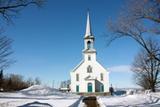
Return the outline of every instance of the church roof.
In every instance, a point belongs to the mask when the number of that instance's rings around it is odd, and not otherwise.
[[[83,64],[84,60],[83,60],[71,71],[74,72],[78,67],[79,69],[79,65],[80,66]]]
[[[98,79],[94,76],[93,76],[90,75],[86,77],[85,80],[94,80]]]
[[[94,49],[85,49],[84,48],[83,53],[96,53],[96,50]]]

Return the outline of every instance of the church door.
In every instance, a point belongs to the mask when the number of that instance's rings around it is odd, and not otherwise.
[[[104,92],[104,85],[102,83],[100,86],[100,92]]]
[[[92,92],[92,83],[88,83],[88,92]]]

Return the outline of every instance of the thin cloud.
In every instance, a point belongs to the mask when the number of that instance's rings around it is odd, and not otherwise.
[[[129,65],[120,65],[111,67],[108,68],[109,72],[130,72],[131,70],[131,66]]]

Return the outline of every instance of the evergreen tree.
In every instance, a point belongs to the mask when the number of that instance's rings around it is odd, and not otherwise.
[[[1,70],[0,73],[0,88],[2,88],[3,82],[3,70]]]

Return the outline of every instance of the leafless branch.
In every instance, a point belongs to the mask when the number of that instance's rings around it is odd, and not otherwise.
[[[0,13],[3,19],[5,19],[6,22],[12,22],[12,17],[16,16],[24,7],[26,7],[30,5],[35,5],[39,7],[42,6],[45,0],[0,0]]]

